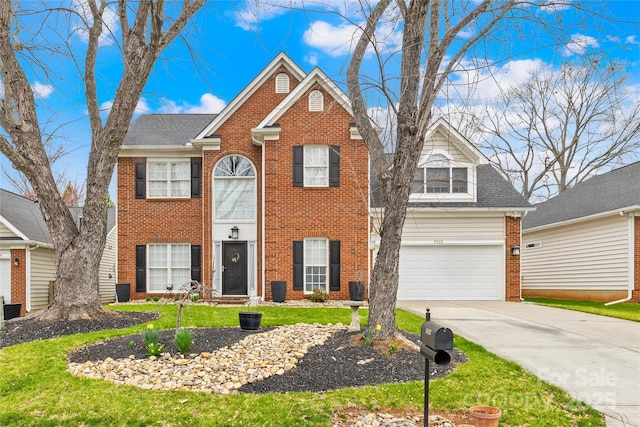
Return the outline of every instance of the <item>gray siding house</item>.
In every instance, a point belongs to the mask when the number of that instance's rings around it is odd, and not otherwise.
[[[52,296],[50,285],[55,280],[56,264],[54,247],[37,202],[0,188],[0,293],[4,298],[5,303],[22,304],[21,314],[42,309],[48,305]],[[100,266],[99,290],[101,302],[108,303],[115,301],[115,274],[117,270],[117,234],[115,208],[108,211],[107,240]],[[71,212],[79,223],[81,216],[82,208],[71,208]]]
[[[609,302],[628,300],[639,302],[640,298],[640,161],[589,179],[537,206],[537,210],[529,214],[523,221],[522,270],[522,287],[524,296],[590,300]]]

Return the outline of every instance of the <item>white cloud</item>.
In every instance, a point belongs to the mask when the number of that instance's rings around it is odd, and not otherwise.
[[[99,46],[114,45],[113,34],[119,30],[119,18],[117,12],[107,6],[102,17],[103,23],[103,27],[99,42]],[[86,0],[73,0],[73,5],[77,12],[87,24],[79,24],[75,26],[74,31],[83,42],[87,42],[89,37],[88,29],[86,25],[91,25],[93,22],[93,18],[88,4]]]
[[[305,61],[311,65],[316,66],[317,66],[318,62],[318,57],[317,53],[313,52],[305,56]]]
[[[268,3],[255,1],[256,2],[246,2],[244,9],[235,11],[234,16],[236,26],[245,30],[256,31],[259,23],[263,22],[292,11],[293,8],[302,4],[302,1],[288,0],[270,0]]]
[[[42,99],[47,98],[50,94],[54,92],[53,87],[39,82],[35,82],[31,87],[36,98]]]
[[[640,45],[640,41],[636,40],[636,36],[634,35],[633,35],[626,37],[625,40],[628,44],[636,45]]]
[[[134,114],[141,114],[150,113],[151,109],[147,103],[145,98],[140,98],[137,103],[135,109]],[[99,108],[102,114],[109,114],[113,106],[113,100],[109,100],[102,103]]]
[[[565,45],[564,54],[565,56],[580,55],[584,55],[589,47],[599,47],[598,41],[593,37],[577,33],[571,36],[571,41]]]
[[[158,110],[159,113],[175,114],[217,114],[225,107],[226,103],[221,99],[210,93],[206,93],[201,96],[199,105],[192,105],[183,101],[179,103],[175,101],[164,98],[162,100],[163,105]]]
[[[361,27],[357,25],[348,23],[343,23],[336,26],[331,23],[324,21],[314,21],[303,36],[303,40],[306,44],[323,52],[333,57],[343,56],[349,54],[352,50],[361,34]],[[398,21],[392,19],[377,27],[375,36],[379,51],[395,51],[402,43],[402,33],[397,26]]]

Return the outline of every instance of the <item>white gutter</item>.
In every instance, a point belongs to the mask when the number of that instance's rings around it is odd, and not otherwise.
[[[634,257],[634,237],[635,231],[634,216],[633,212],[627,213],[624,211],[620,211],[620,216],[628,215],[629,226],[628,229],[628,246],[629,250],[628,261],[628,290],[627,297],[622,299],[605,303],[604,305],[607,306],[625,302],[631,300],[634,287],[634,276],[635,272]]]

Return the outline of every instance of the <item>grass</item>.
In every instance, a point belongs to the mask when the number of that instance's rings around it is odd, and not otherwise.
[[[564,300],[544,298],[525,298],[526,301],[547,306],[578,311],[605,316],[633,321],[640,322],[640,304],[636,303],[620,303],[606,306],[603,302],[584,301]]]
[[[239,394],[225,396],[183,391],[149,391],[127,386],[119,387],[107,382],[76,377],[66,371],[66,355],[73,348],[118,335],[139,333],[141,325],[127,329],[95,332],[23,344],[0,350],[0,425],[23,426],[278,426],[329,426],[332,414],[341,410],[356,407],[371,411],[395,408],[423,411],[423,381],[330,391],[322,393],[298,393],[257,395]],[[503,360],[461,337],[455,337],[455,345],[471,359],[445,378],[430,381],[431,414],[441,411],[462,413],[474,404],[488,404],[501,407],[502,413],[500,426],[605,426],[599,412],[572,399],[558,388],[542,382],[513,363]],[[350,308],[296,308],[260,307],[263,326],[297,323],[350,323]],[[237,326],[239,308],[196,306],[187,307],[183,313],[182,326]],[[412,332],[418,332],[424,319],[419,316],[400,310],[397,314],[397,326]],[[162,318],[153,323],[163,328],[175,328],[175,306],[160,307]],[[127,311],[155,310],[158,304],[118,307]],[[362,310],[362,322],[366,322],[366,310]]]

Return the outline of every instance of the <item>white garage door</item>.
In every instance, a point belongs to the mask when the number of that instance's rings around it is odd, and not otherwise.
[[[502,246],[402,246],[400,253],[398,300],[504,300],[504,264]]]
[[[11,303],[11,269],[10,252],[0,252],[0,295],[4,296],[4,303]]]

